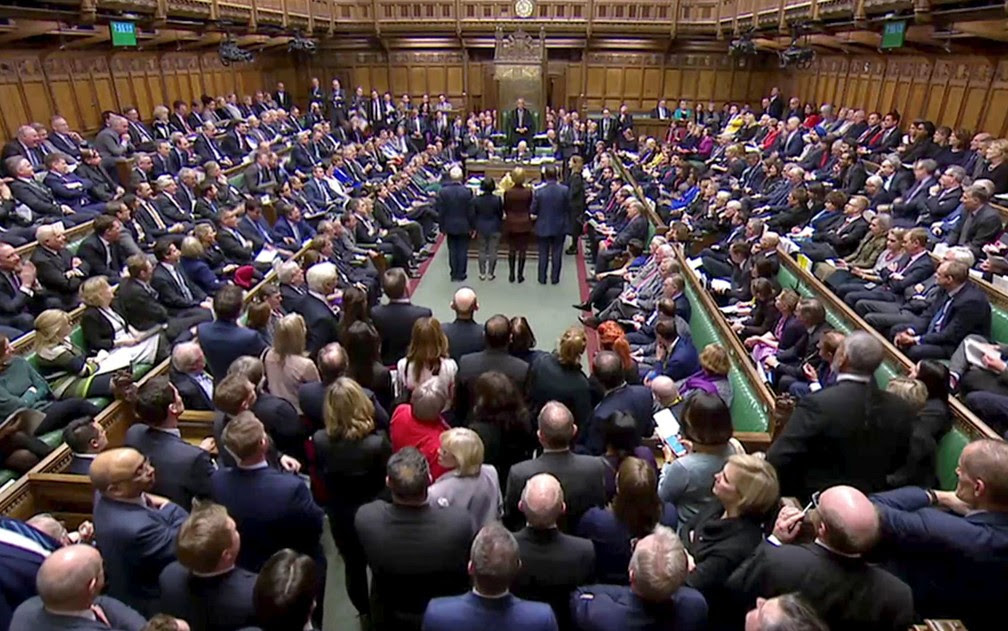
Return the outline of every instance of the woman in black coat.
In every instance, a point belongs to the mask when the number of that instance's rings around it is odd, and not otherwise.
[[[537,443],[523,396],[512,380],[501,372],[491,371],[479,376],[473,384],[473,397],[475,402],[469,414],[469,428],[478,434],[484,445],[483,464],[492,465],[497,471],[501,487],[505,489],[510,467],[531,457]]]
[[[719,614],[727,616],[732,609],[730,597],[723,588],[728,578],[754,551],[764,538],[764,524],[779,501],[779,484],[774,467],[764,459],[751,455],[731,455],[719,473],[715,474],[713,490],[714,499],[706,504],[686,525],[683,539],[692,567],[687,577],[686,584],[702,593],[708,602],[712,629],[721,628],[715,623]]]
[[[538,412],[550,401],[555,400],[561,402],[572,412],[575,424],[584,427],[593,410],[591,386],[581,367],[581,360],[586,348],[586,337],[583,329],[579,327],[571,327],[565,331],[559,341],[555,352],[541,357],[530,366],[528,380],[528,395],[533,416],[538,416]]]
[[[481,194],[472,199],[474,221],[477,239],[479,274],[480,280],[494,279],[498,247],[503,219],[503,200],[495,194],[496,185],[492,177],[484,177],[480,186]]]
[[[570,216],[569,221],[571,244],[565,253],[573,256],[577,251],[577,239],[582,235],[584,215],[586,207],[586,195],[582,172],[584,165],[583,157],[576,155],[571,157],[569,167],[570,173],[568,177],[567,184],[570,197]]]
[[[754,300],[754,304],[748,318],[733,325],[733,328],[743,340],[752,336],[760,336],[772,330],[776,325],[781,315],[775,305],[775,291],[772,282],[766,278],[756,278],[751,281],[751,289]]]
[[[917,363],[911,371],[909,378],[922,382],[926,390],[926,400],[922,409],[918,412],[913,426],[909,450],[906,464],[894,473],[887,476],[888,487],[917,486],[924,488],[935,488],[938,482],[936,475],[936,457],[939,441],[952,427],[948,401],[949,368],[936,360],[924,360]]]

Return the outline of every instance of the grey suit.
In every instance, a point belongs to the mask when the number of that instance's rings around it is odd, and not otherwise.
[[[104,159],[112,159],[131,156],[135,149],[131,141],[123,145],[119,136],[110,128],[106,127],[99,132],[95,138],[94,146]]]

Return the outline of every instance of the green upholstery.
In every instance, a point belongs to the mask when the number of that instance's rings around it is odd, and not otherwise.
[[[970,440],[961,430],[954,426],[939,442],[936,462],[939,487],[943,490],[952,490],[956,488],[957,482],[956,470],[961,451]]]
[[[244,190],[244,182],[245,180],[244,171],[243,171],[228,179],[229,184],[239,190]]]
[[[1001,343],[1008,343],[1008,312],[999,307],[992,305],[992,313],[991,330],[992,340]]]
[[[767,432],[769,427],[769,420],[755,391],[743,371],[734,365],[728,375],[733,389],[733,399],[731,409],[731,414],[734,428],[738,431],[757,432]],[[686,287],[687,296],[693,308],[690,325],[692,339],[698,350],[712,343],[720,343],[724,345],[721,333],[710,315],[703,308],[691,284],[687,282]]]
[[[71,242],[66,245],[67,249],[73,253],[76,253],[80,245],[84,240],[83,238],[78,240]]]

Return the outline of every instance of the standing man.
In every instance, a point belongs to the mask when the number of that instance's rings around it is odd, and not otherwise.
[[[467,255],[469,242],[473,229],[473,214],[471,202],[471,191],[462,183],[463,173],[459,166],[453,166],[449,172],[450,181],[439,191],[435,207],[438,214],[441,230],[446,234],[449,253],[450,277],[452,281],[466,281]]]
[[[523,140],[528,144],[532,143],[534,134],[536,133],[535,122],[531,112],[525,106],[525,102],[523,98],[517,98],[516,107],[512,114],[511,124],[512,128],[512,141],[516,146],[519,141]]]
[[[550,278],[552,284],[558,284],[560,279],[564,240],[567,233],[567,222],[570,212],[570,195],[567,186],[557,183],[557,168],[553,165],[547,165],[544,169],[545,185],[535,192],[531,208],[531,215],[535,223],[535,232],[538,242],[538,282],[546,285],[547,273],[552,258],[552,272]]]

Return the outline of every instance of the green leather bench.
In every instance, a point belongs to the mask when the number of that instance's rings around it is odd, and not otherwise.
[[[992,340],[1003,344],[1008,343],[1008,312],[999,307],[992,305],[992,310],[991,333]]]
[[[959,456],[964,446],[970,441],[968,436],[959,428],[954,425],[952,429],[939,441],[936,466],[940,489],[951,490],[956,487],[957,479],[956,470]],[[817,297],[812,289],[799,281],[790,270],[782,266],[778,275],[780,286],[793,288],[801,295],[807,297]],[[883,389],[893,377],[900,375],[903,371],[886,360],[875,373],[877,381]],[[851,332],[852,328],[848,320],[827,306],[827,321],[836,329],[845,333]],[[1001,324],[1005,333],[1005,340],[1008,340],[1008,318],[1001,312]],[[999,317],[995,315],[994,320],[996,323]]]
[[[736,431],[755,432],[768,432],[770,425],[769,420],[763,409],[760,399],[746,377],[745,373],[734,363],[729,375],[733,390],[733,399],[731,409],[733,425]],[[697,297],[692,285],[686,282],[686,293],[692,307],[692,312],[690,324],[691,335],[695,346],[699,350],[712,343],[718,343],[727,346],[724,342],[720,331]]]

